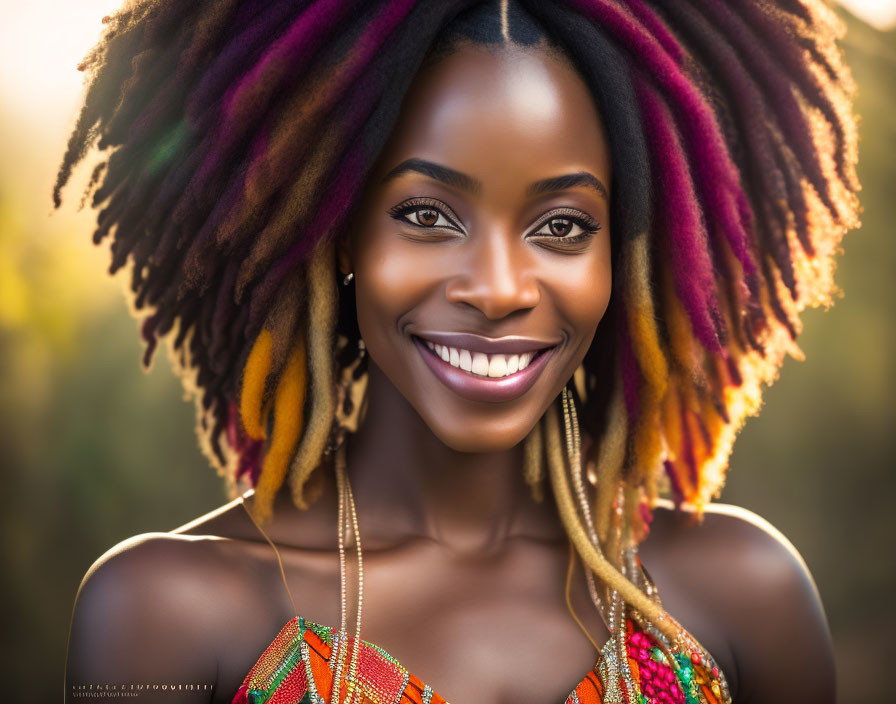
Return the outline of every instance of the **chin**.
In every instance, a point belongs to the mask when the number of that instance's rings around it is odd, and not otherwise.
[[[479,422],[447,426],[424,418],[424,421],[436,437],[445,445],[455,451],[473,454],[503,452],[514,448],[524,440],[537,422],[536,418],[529,424],[520,424],[516,422],[509,426],[498,421],[493,424]]]

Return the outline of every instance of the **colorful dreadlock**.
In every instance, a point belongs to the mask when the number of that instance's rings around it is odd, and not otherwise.
[[[53,192],[56,205],[74,167],[94,145],[110,153],[91,173],[92,205],[100,209],[94,241],[111,237],[112,273],[129,264],[135,309],[150,311],[141,326],[149,365],[159,338],[168,337],[186,383],[196,390],[199,436],[212,463],[234,483],[243,476],[255,487],[259,519],[269,518],[274,494],[288,477],[296,505],[307,505],[304,489],[327,444],[337,403],[334,381],[353,360],[333,356],[346,304],[336,290],[332,247],[358,206],[366,178],[396,122],[401,102],[420,66],[450,51],[455,42],[540,44],[570,59],[592,91],[612,144],[614,295],[585,363],[580,403],[597,493],[595,519],[601,542],[608,540],[613,504],[621,494],[635,538],[644,537],[653,501],[663,490],[700,508],[719,492],[734,436],[746,417],[759,409],[761,387],[774,379],[785,354],[800,355],[795,343],[802,309],[832,301],[834,258],[844,231],[857,225],[856,128],[851,109],[852,84],[836,45],[843,26],[821,0],[790,0],[726,3],[721,0],[517,0],[503,17],[497,3],[477,0],[388,0],[374,1],[138,0],[108,19],[103,39],[80,67],[92,78]],[[526,478],[538,492],[543,472],[537,457],[561,446],[545,426],[527,443]]]

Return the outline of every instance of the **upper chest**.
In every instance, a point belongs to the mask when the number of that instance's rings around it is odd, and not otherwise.
[[[567,610],[564,595],[567,549],[523,546],[498,555],[476,559],[450,559],[430,544],[414,544],[382,555],[365,553],[361,636],[396,658],[405,668],[451,702],[509,702],[541,704],[560,703],[593,667],[598,656]],[[235,559],[251,577],[246,593],[254,593],[250,617],[238,617],[242,638],[234,638],[220,661],[220,701],[229,701],[223,692],[233,693],[256,660],[293,613],[278,567],[253,547]],[[298,614],[318,623],[339,626],[340,578],[336,555],[283,553],[285,572]],[[608,636],[584,588],[574,587],[571,596],[575,608],[601,646]],[[350,614],[357,609],[357,585],[350,568],[347,593]],[[353,631],[354,619],[350,616],[349,629]]]
[[[361,638],[382,648],[450,702],[505,702],[544,704],[561,702],[595,664],[597,652],[573,620],[564,598],[569,546],[522,542],[498,553],[476,557],[451,555],[429,541],[413,541],[387,551],[365,551]],[[223,650],[220,642],[211,645],[219,655],[219,688],[215,701],[229,702],[243,678],[288,619],[297,614],[320,624],[339,626],[341,580],[337,553],[326,550],[281,550],[286,579],[295,604],[294,611],[272,550],[266,543],[233,540],[218,546],[228,551],[222,560],[239,585],[241,608],[230,610],[226,619],[230,635]],[[666,561],[662,541],[653,541],[648,566],[658,586],[665,608],[708,648],[725,672],[734,672],[734,652],[717,609],[708,608],[689,587],[692,575],[682,575],[674,560]],[[570,599],[575,611],[599,646],[609,637],[586,590],[583,574],[578,568],[571,583]],[[350,550],[346,586],[349,614],[355,613],[358,596],[355,564]]]

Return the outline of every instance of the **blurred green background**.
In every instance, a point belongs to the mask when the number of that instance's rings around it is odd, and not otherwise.
[[[74,67],[99,33],[98,18],[119,4],[111,0],[81,0],[77,3],[43,1],[4,7],[0,46],[0,469],[2,473],[3,640],[0,661],[37,701],[57,701],[61,695],[65,645],[74,596],[84,572],[96,558],[121,539],[143,532],[169,530],[225,502],[224,488],[197,449],[193,434],[194,415],[162,352],[150,374],[140,372],[137,325],[128,315],[123,279],[104,276],[109,254],[89,243],[93,214],[76,210],[85,174],[68,188],[65,208],[51,216],[50,187],[79,103],[80,77]],[[863,228],[846,236],[836,279],[845,294],[830,311],[807,311],[801,345],[807,361],[786,360],[780,380],[768,391],[762,416],[750,420],[738,441],[723,501],[748,507],[768,519],[792,540],[813,572],[829,616],[838,658],[840,702],[892,702],[887,666],[896,619],[892,601],[896,589],[894,493],[894,374],[896,278],[896,192],[896,38],[892,29],[877,29],[841,11],[849,26],[845,47],[860,92]]]

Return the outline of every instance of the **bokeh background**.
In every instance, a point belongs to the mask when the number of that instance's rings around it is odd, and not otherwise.
[[[193,435],[194,413],[162,352],[149,373],[142,373],[136,323],[129,315],[122,278],[107,275],[108,252],[89,243],[94,214],[76,209],[86,174],[69,187],[63,210],[52,213],[50,191],[83,88],[76,65],[100,34],[100,18],[118,5],[118,0],[2,0],[0,31],[0,436],[2,599],[2,666],[23,701],[58,701],[61,694],[66,641],[74,597],[83,574],[96,558],[122,539],[142,532],[170,530],[226,501],[224,487],[198,451]],[[863,228],[846,236],[837,279],[845,294],[830,311],[808,311],[801,342],[806,361],[787,360],[777,383],[767,393],[763,413],[750,421],[738,440],[723,500],[759,512],[791,539],[813,572],[829,617],[838,659],[839,701],[851,704],[894,700],[889,666],[896,615],[892,603],[896,585],[893,457],[896,453],[894,395],[896,224],[896,0],[853,0],[838,10],[847,22],[846,55],[859,87]]]

